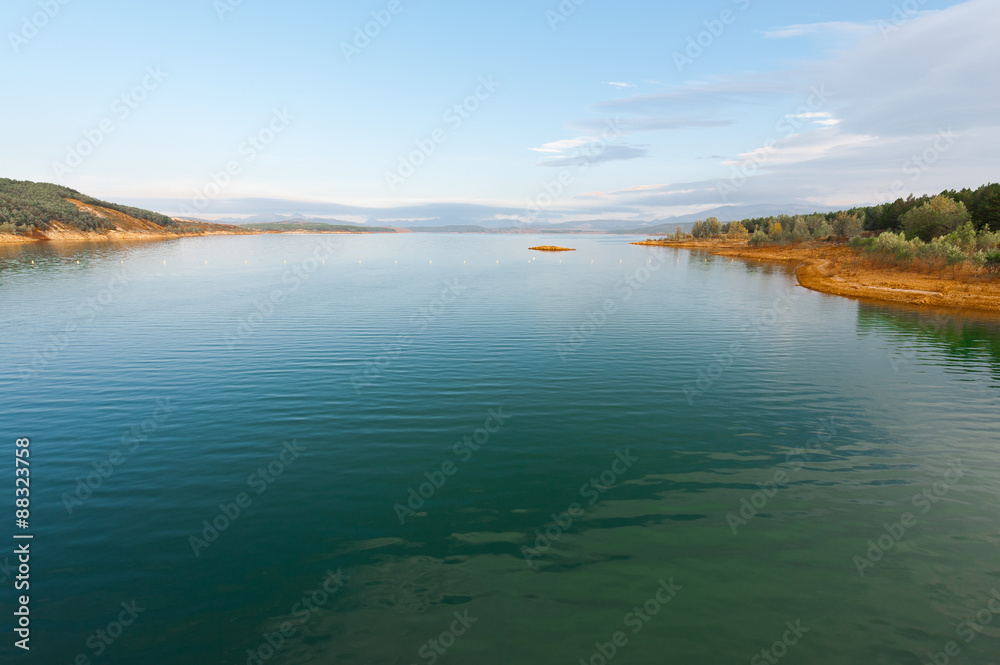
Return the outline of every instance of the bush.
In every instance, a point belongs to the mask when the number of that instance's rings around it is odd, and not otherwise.
[[[994,273],[1000,272],[1000,251],[995,251],[984,254],[984,267]]]
[[[1000,249],[1000,231],[996,232],[991,232],[987,229],[985,229],[978,234],[976,241],[976,248],[984,252]]]
[[[888,258],[893,258],[897,261],[906,261],[912,259],[915,252],[923,243],[918,239],[908,241],[903,233],[896,234],[891,232],[886,232],[877,237],[869,250],[873,253],[881,255]]]
[[[762,229],[758,228],[749,240],[749,244],[752,246],[760,246],[768,244],[772,241],[770,238]]]

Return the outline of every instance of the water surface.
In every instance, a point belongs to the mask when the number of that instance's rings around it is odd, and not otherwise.
[[[11,454],[16,436],[32,439],[32,653],[16,655],[9,636],[0,647],[4,662],[71,663],[81,653],[95,663],[365,663],[600,663],[613,651],[615,664],[749,662],[766,648],[791,663],[924,663],[954,640],[964,663],[996,663],[1000,623],[987,608],[1000,579],[999,324],[994,320],[861,303],[801,290],[786,267],[631,245],[622,237],[564,237],[575,253],[541,254],[526,250],[550,237],[403,235],[212,237],[127,245],[58,245],[0,248],[0,332],[6,344],[0,376],[0,439]],[[123,603],[137,602],[138,618],[109,643],[97,635],[120,617]]]

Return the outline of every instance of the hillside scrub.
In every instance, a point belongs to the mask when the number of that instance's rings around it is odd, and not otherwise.
[[[85,231],[103,231],[113,229],[111,221],[81,210],[65,199],[73,198],[86,204],[106,208],[171,229],[177,226],[176,222],[164,215],[146,210],[105,202],[60,185],[0,178],[0,233],[25,235],[37,230],[45,230],[53,221]]]
[[[1000,269],[1000,232],[991,232],[985,229],[977,231],[971,221],[967,223],[946,235],[936,237],[927,242],[918,237],[908,238],[905,232],[896,233],[889,231],[873,237],[856,237],[850,242],[851,246],[862,249],[875,264],[928,269],[959,265],[995,273]]]

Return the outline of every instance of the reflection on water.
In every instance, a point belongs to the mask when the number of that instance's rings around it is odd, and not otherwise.
[[[787,663],[921,663],[955,639],[956,624],[983,608],[1000,580],[1000,436],[996,433],[1000,331],[991,321],[866,305],[799,289],[787,265],[735,261],[679,250],[630,246],[617,237],[573,238],[574,255],[537,255],[526,250],[546,238],[465,236],[338,237],[330,258],[293,288],[285,277],[315,249],[314,237],[192,238],[153,244],[4,249],[0,261],[0,335],[17,341],[0,374],[5,411],[0,437],[32,436],[40,551],[37,571],[38,662],[71,662],[81,652],[100,663],[506,663],[595,662],[620,631],[614,663],[745,663],[784,636],[789,622],[808,630],[788,649]],[[123,445],[122,436],[156,415],[158,398],[177,406],[82,503],[68,512],[64,497]],[[138,622],[97,660],[86,641],[133,598],[147,608]],[[196,557],[189,542],[242,493],[253,499]],[[250,481],[292,439],[305,451],[258,494]],[[499,406],[511,417],[467,458],[455,450]],[[80,323],[68,342],[26,378],[18,373],[56,330]],[[961,647],[968,663],[990,663],[996,652],[995,624]],[[287,295],[236,346],[225,343],[276,288]],[[124,269],[129,284],[91,318],[78,311]],[[746,331],[770,313],[779,297],[789,302],[751,341]],[[461,298],[427,314],[448,284],[462,286]],[[378,378],[358,391],[354,379],[375,363]],[[684,391],[704,374],[709,378],[692,406]],[[335,593],[320,593],[330,572],[347,580]],[[655,600],[663,584],[678,589],[668,604]],[[401,520],[395,506],[412,501],[412,514]],[[745,352],[726,357],[734,342],[745,343]]]
[[[1000,370],[1000,315],[966,312],[959,314],[952,310],[868,305],[862,304],[858,311],[858,325],[861,332],[897,332],[901,343],[895,354],[894,363],[896,367],[912,362],[918,362],[923,351],[945,351],[951,359],[979,367],[984,360],[995,370]]]

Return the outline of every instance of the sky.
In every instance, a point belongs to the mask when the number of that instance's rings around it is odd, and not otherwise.
[[[648,222],[729,205],[784,204],[846,207],[996,181],[1000,136],[1000,2],[923,0],[814,2],[721,0],[700,3],[626,0],[514,0],[472,3],[453,0],[368,0],[353,2],[234,0],[175,0],[169,3],[65,0],[7,0],[0,12],[0,73],[6,101],[0,108],[0,177],[60,183],[99,198],[207,220],[265,212],[329,217],[352,222],[521,224],[610,219]]]

